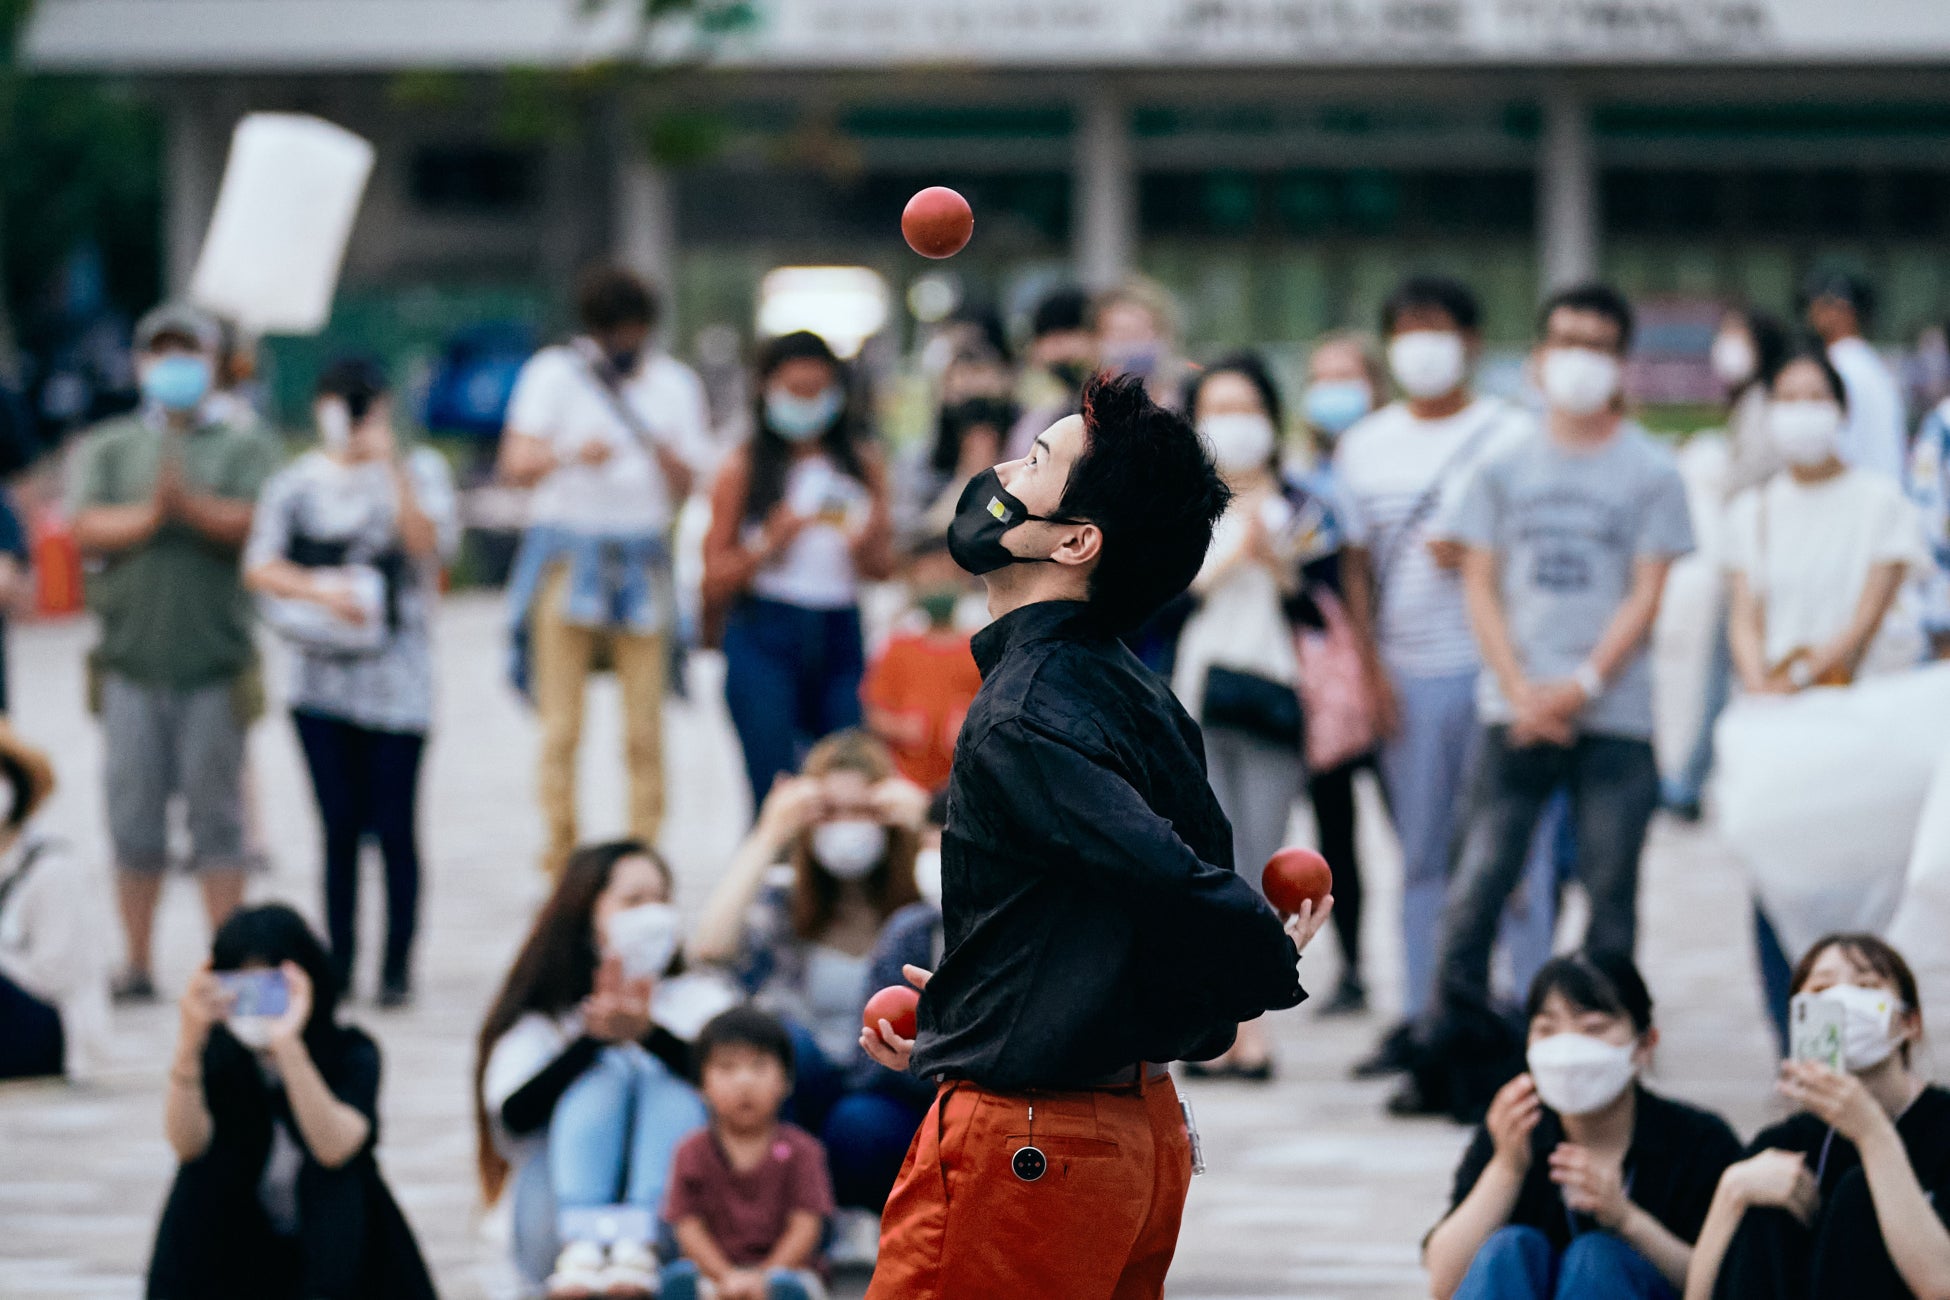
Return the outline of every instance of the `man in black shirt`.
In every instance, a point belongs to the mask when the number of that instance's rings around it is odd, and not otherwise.
[[[976,477],[963,495],[948,541],[957,561],[986,580],[994,623],[974,639],[984,683],[958,737],[943,844],[944,958],[937,973],[908,970],[924,992],[913,1042],[882,1021],[861,1038],[873,1058],[940,1084],[884,1214],[882,1251],[868,1300],[1091,1300],[1161,1296],[1194,1160],[1192,1138],[1165,1063],[1222,1054],[1240,1022],[1301,1001],[1296,958],[1332,906],[1307,907],[1285,925],[1232,870],[1231,831],[1206,781],[1201,734],[1165,686],[1115,639],[1190,584],[1228,495],[1194,430],[1149,400],[1138,380],[1095,380],[1086,391],[1083,414],[1056,421],[1025,456]]]

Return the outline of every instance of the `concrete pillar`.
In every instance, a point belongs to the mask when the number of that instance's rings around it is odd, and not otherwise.
[[[1114,285],[1128,275],[1135,263],[1137,227],[1137,182],[1127,104],[1108,87],[1098,86],[1079,104],[1079,121],[1075,139],[1073,222],[1073,258],[1078,276],[1085,288],[1100,289]]]
[[[1600,241],[1598,185],[1589,109],[1582,97],[1566,86],[1553,89],[1544,100],[1544,127],[1537,174],[1539,224],[1540,288],[1544,293],[1598,276]]]
[[[665,294],[674,289],[677,257],[676,211],[672,182],[668,172],[635,148],[627,147],[618,153],[616,162],[611,256],[619,263],[645,276]]]
[[[178,297],[187,292],[214,209],[228,147],[227,124],[219,122],[211,104],[191,91],[179,90],[172,95],[166,114],[164,153],[164,258],[167,296]]]

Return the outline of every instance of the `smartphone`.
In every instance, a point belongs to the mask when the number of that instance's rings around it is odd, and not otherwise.
[[[1804,993],[1794,997],[1790,1004],[1790,1059],[1820,1062],[1839,1073],[1843,1071],[1843,1048],[1845,1013],[1842,1005],[1818,995]]]
[[[289,1008],[289,989],[283,972],[274,968],[240,971],[218,972],[218,982],[233,999],[229,1017],[256,1017],[273,1020],[282,1017]]]

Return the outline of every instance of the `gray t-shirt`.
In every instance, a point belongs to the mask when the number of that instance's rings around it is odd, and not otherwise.
[[[1636,425],[1628,422],[1603,446],[1586,452],[1564,448],[1540,431],[1483,462],[1440,532],[1497,554],[1504,615],[1520,663],[1531,681],[1569,678],[1592,650],[1630,591],[1635,565],[1640,559],[1672,559],[1695,547],[1685,490],[1673,456]],[[1648,739],[1653,729],[1650,663],[1642,646],[1579,718],[1580,731]],[[1493,672],[1485,670],[1478,681],[1478,713],[1485,725],[1507,723],[1514,717]]]

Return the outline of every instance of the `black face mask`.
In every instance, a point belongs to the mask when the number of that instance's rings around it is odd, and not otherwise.
[[[1002,536],[1023,522],[1077,523],[1081,521],[1061,516],[1039,516],[1030,513],[1020,500],[1004,489],[996,471],[991,467],[972,478],[962,493],[947,536],[948,551],[958,565],[977,577],[1017,563],[1055,562],[1050,556],[1017,556],[1002,545]]]

